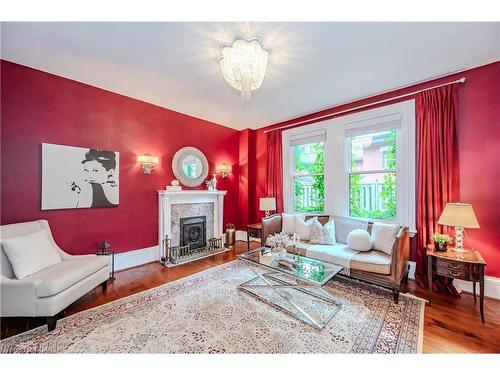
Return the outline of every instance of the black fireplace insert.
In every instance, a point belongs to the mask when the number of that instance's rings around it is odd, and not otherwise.
[[[200,248],[206,246],[206,216],[198,216],[196,217],[189,217],[180,219],[180,246],[189,246],[190,250]]]

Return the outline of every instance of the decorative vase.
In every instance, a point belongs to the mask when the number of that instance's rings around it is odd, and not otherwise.
[[[207,181],[206,182],[207,186],[209,191],[215,191],[217,190],[216,185],[217,187],[217,183],[216,174],[213,174],[211,179]]]
[[[447,243],[442,243],[434,242],[434,246],[436,251],[440,251],[445,252],[447,251]]]

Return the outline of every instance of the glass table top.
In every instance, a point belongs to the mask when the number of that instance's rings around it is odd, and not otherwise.
[[[239,255],[239,259],[277,271],[282,273],[287,274],[307,282],[319,285],[323,285],[344,268],[334,264],[312,259],[304,256],[294,256],[293,254],[285,253],[281,256],[271,252],[270,248],[264,247]]]

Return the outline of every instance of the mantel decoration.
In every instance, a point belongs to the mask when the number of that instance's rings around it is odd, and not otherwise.
[[[230,86],[240,91],[243,102],[248,103],[250,99],[251,92],[258,89],[262,85],[266,71],[270,50],[263,47],[257,38],[245,39],[238,36],[231,45],[226,45],[222,47],[222,55],[219,60],[224,78]]]
[[[217,190],[216,186],[217,184],[216,173],[212,174],[212,178],[209,180],[205,181],[205,185],[206,184],[209,191],[215,191]]]
[[[182,187],[180,185],[179,181],[174,179],[174,180],[171,181],[171,184],[166,186],[166,190],[171,192],[174,191],[182,191]]]

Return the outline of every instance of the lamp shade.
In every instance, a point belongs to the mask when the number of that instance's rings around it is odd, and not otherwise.
[[[272,211],[276,210],[276,199],[273,197],[268,197],[266,198],[260,198],[259,203],[259,207],[261,211]]]
[[[473,209],[470,204],[462,203],[447,203],[438,221],[438,224],[449,226],[461,227],[466,228],[479,228],[479,225]]]

